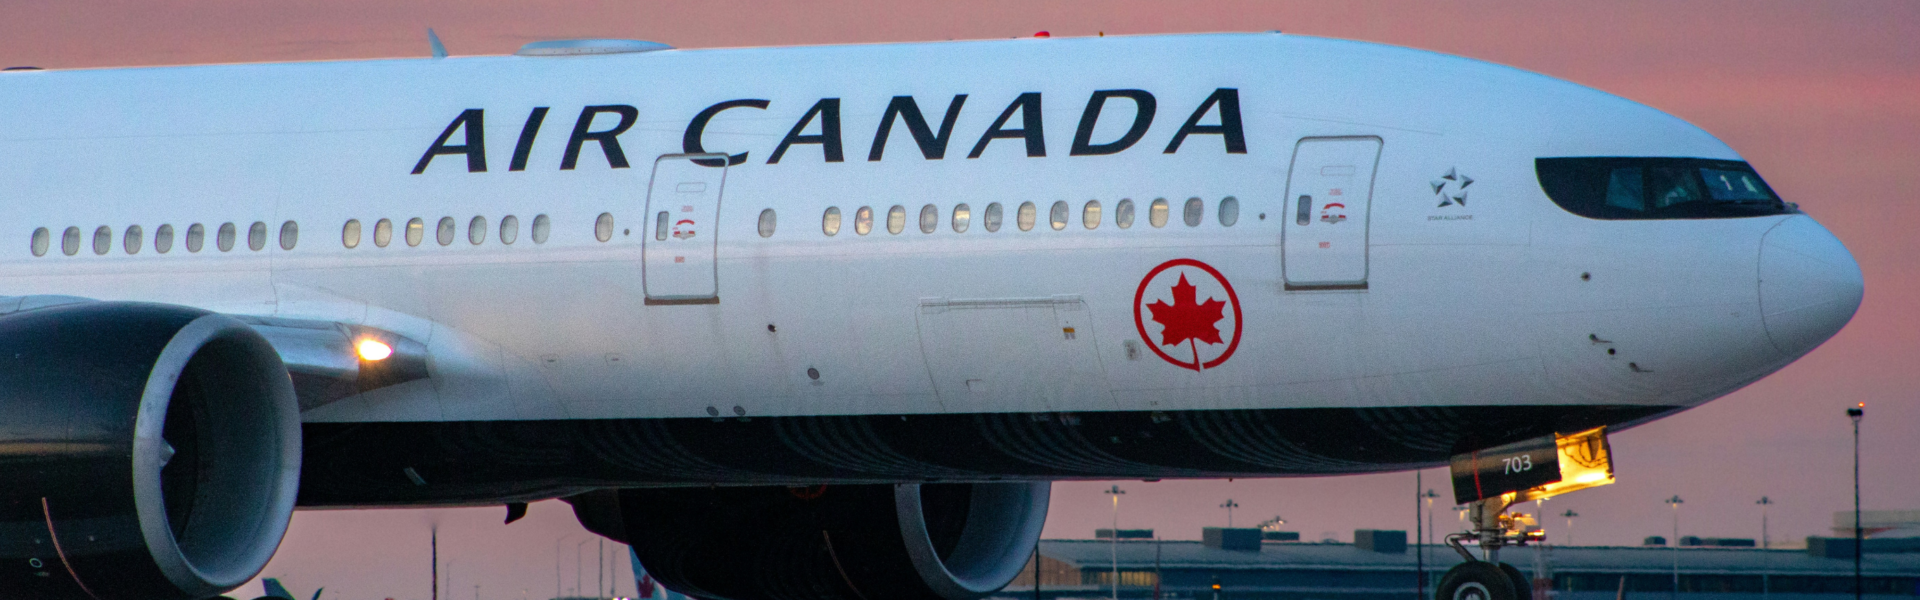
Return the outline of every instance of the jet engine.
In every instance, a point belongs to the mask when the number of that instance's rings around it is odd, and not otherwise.
[[[1015,577],[1031,556],[1045,520],[1051,487],[1048,482],[977,483],[624,490],[617,493],[618,522],[611,518],[605,502],[574,501],[576,511],[589,529],[621,539],[632,546],[641,564],[664,586],[691,596],[735,600],[812,600],[822,598],[972,600],[997,591]]]
[[[91,600],[204,598],[235,588],[255,576],[271,558],[287,528],[296,499],[301,447],[298,409],[288,372],[268,342],[246,325],[228,317],[178,306],[111,302],[83,302],[0,315],[0,597]]]

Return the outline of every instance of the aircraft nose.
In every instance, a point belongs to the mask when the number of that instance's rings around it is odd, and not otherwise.
[[[1849,322],[1862,301],[1864,289],[1862,273],[1856,261],[1842,243],[1825,228],[1809,217],[1795,216],[1781,222],[1763,236],[1759,261],[1759,299],[1764,325],[1773,346],[1792,357],[1802,355],[1827,340]]]

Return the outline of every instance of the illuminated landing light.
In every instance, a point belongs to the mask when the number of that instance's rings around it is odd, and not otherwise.
[[[388,358],[394,353],[390,346],[377,340],[365,339],[358,343],[357,351],[361,359],[368,361],[380,361]]]
[[[1610,478],[1605,472],[1590,472],[1581,475],[1574,479],[1572,483],[1581,484],[1585,484],[1605,481]]]

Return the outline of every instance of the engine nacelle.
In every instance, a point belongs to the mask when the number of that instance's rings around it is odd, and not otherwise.
[[[1050,482],[863,485],[804,488],[781,487],[623,490],[618,495],[618,524],[607,518],[606,503],[585,499],[574,504],[584,523],[598,532],[620,528],[646,570],[666,587],[691,596],[732,600],[812,600],[820,598],[971,600],[994,593],[1014,578],[1032,554],[1044,523],[1050,492]]]
[[[235,319],[183,307],[137,303],[87,302],[0,315],[0,597],[92,600],[205,598],[248,582],[267,564],[285,532],[296,500],[301,448],[298,408],[287,371],[267,340]]]

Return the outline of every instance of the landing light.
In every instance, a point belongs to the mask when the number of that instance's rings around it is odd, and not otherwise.
[[[357,350],[360,357],[367,361],[380,361],[389,358],[393,352],[389,345],[374,339],[365,339],[357,344]]]

